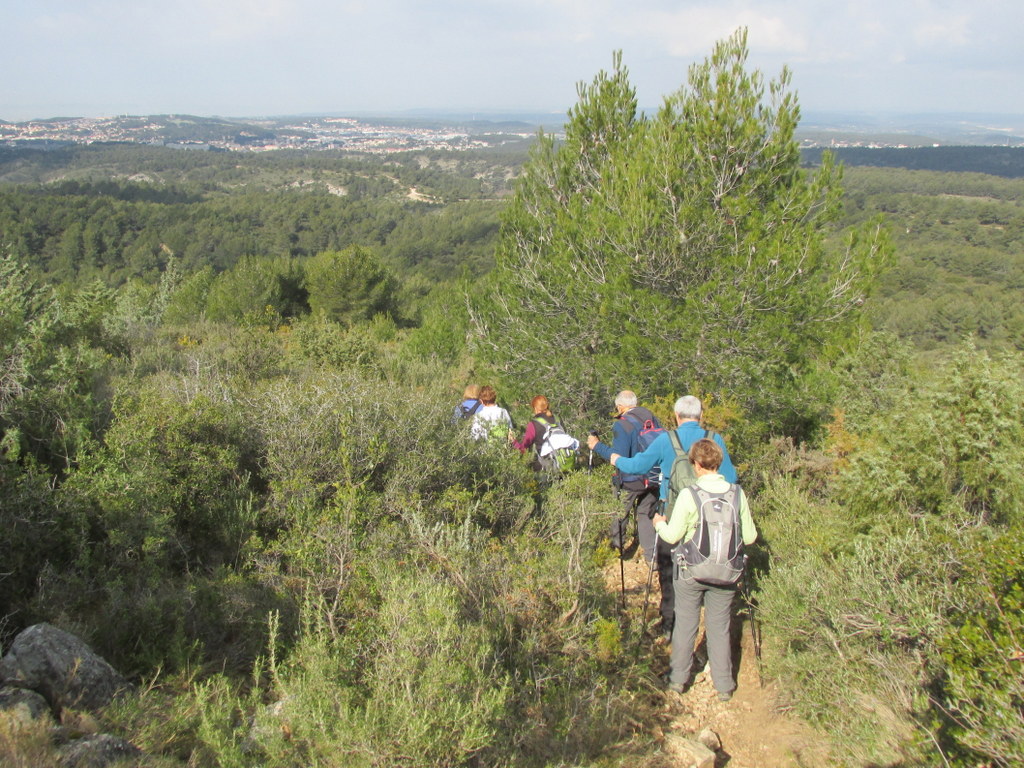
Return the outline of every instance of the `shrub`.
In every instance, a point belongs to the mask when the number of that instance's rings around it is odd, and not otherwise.
[[[913,517],[924,515],[957,515],[964,525],[1017,522],[1024,507],[1024,476],[1016,469],[1024,460],[1024,367],[1020,357],[992,357],[969,346],[960,350],[949,363],[937,368],[912,402],[902,404],[898,412],[879,413],[861,450],[851,458],[851,467],[843,476],[842,493],[857,513],[871,519],[897,510]]]
[[[765,631],[768,668],[783,679],[788,696],[800,712],[832,734],[837,753],[854,763],[925,762],[941,750],[956,759],[986,759],[1009,766],[1019,754],[1010,743],[1019,740],[1021,703],[1018,662],[1011,660],[1019,650],[1019,522],[1024,489],[1018,468],[1023,461],[1021,357],[995,358],[967,347],[908,386],[905,392],[876,400],[880,409],[862,408],[850,422],[839,413],[828,438],[833,471],[818,473],[811,464],[783,459],[765,464],[783,470],[777,477],[764,476],[764,487],[755,501],[755,514],[769,555],[759,571],[759,600]]]
[[[947,549],[939,546],[939,538],[911,527],[904,531],[890,530],[886,536],[854,537],[849,553],[808,550],[804,556],[773,563],[771,572],[761,579],[759,599],[766,643],[766,669],[784,680],[787,693],[800,714],[829,733],[838,754],[845,754],[853,764],[888,764],[907,759],[915,762],[928,752],[930,660],[933,644],[944,629],[956,573]],[[821,508],[808,507],[807,516],[823,514]]]
[[[369,320],[375,315],[392,313],[395,308],[395,296],[398,286],[396,279],[372,251],[357,245],[340,252],[331,251],[318,253],[305,262],[305,285],[308,292],[309,306],[314,313],[322,314],[330,320],[349,326]]]
[[[38,609],[82,623],[93,644],[126,672],[145,671],[163,663],[184,664],[207,631],[193,634],[188,630],[209,624],[195,613],[196,597],[190,579],[210,576],[222,568],[239,568],[248,539],[261,528],[259,506],[253,502],[252,474],[256,467],[250,449],[250,432],[233,404],[198,396],[183,403],[152,379],[147,386],[120,396],[104,447],[86,458],[60,489],[61,505],[81,518],[74,560],[52,563],[43,577]]]
[[[264,474],[271,491],[270,503],[278,516],[288,509],[315,509],[327,496],[332,483],[375,487],[380,484],[387,465],[389,431],[381,400],[383,389],[381,384],[357,371],[310,371],[303,375],[265,382],[245,394],[245,407],[259,436]]]
[[[979,759],[1006,767],[1024,764],[1024,597],[1024,545],[1020,528],[993,536],[977,535],[964,549],[965,574],[958,584],[958,599],[947,630],[937,643],[943,666],[941,681],[942,701],[938,704],[946,718],[945,733],[954,750],[972,763]]]

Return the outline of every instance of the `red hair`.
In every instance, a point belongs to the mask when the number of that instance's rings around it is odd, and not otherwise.
[[[480,401],[485,405],[491,405],[495,403],[496,399],[496,390],[491,386],[487,385],[480,388],[479,397]]]
[[[552,415],[549,409],[549,400],[543,395],[537,395],[531,399],[531,404],[534,414],[544,414],[548,416]]]

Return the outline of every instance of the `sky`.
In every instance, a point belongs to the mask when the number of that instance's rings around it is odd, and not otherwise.
[[[685,84],[689,65],[705,60],[715,43],[742,26],[748,30],[749,65],[772,79],[787,65],[803,112],[1024,114],[1024,2],[1018,0],[430,0],[17,0],[0,0],[0,119],[20,121],[61,116],[106,116],[180,113],[203,116],[252,117],[309,114],[382,114],[412,110],[565,114],[577,100],[577,85],[612,67],[613,52],[620,51],[642,108],[654,108]]]

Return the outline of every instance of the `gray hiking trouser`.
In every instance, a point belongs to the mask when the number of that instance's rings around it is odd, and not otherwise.
[[[663,629],[672,630],[674,620],[673,571],[673,562],[671,554],[672,546],[660,538],[654,528],[652,516],[661,510],[661,503],[658,486],[632,490],[625,486],[624,516],[613,520],[610,531],[612,546],[618,549],[625,546],[625,540],[630,528],[630,516],[635,514],[638,537],[646,566],[651,568],[651,557],[655,556],[654,566],[657,570],[661,599],[659,609]]]
[[[735,688],[731,657],[731,642],[730,631],[732,602],[736,592],[735,587],[723,587],[703,584],[685,576],[685,571],[681,571],[682,576],[674,580],[675,608],[675,623],[671,647],[671,661],[670,682],[685,685],[690,679],[696,639],[699,627],[701,608],[703,604],[708,657],[710,662],[712,680],[716,691],[730,694]]]
[[[638,538],[643,551],[648,561],[658,538],[653,526],[652,517],[660,509],[659,491],[658,487],[633,489],[623,486],[623,516],[612,520],[610,534],[612,546],[617,549],[625,547],[632,528],[630,518],[635,514]]]

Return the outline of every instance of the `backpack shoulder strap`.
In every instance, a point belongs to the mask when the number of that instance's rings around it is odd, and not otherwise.
[[[549,443],[555,424],[539,413],[531,418],[536,424],[541,425],[535,438],[535,442],[539,448],[548,443]]]
[[[635,428],[638,429],[643,427],[643,421],[637,416],[633,415],[631,411],[627,411],[627,412],[621,415],[620,420],[625,420]]]
[[[690,485],[687,489],[691,494],[699,515],[702,508],[703,502],[707,498],[702,498],[701,493],[703,489],[696,485]]]
[[[669,437],[673,448],[677,456],[685,453],[682,447],[680,439],[677,431],[673,429],[674,430],[669,430]]]
[[[736,523],[740,523],[739,500],[740,489],[739,485],[735,483],[731,483],[727,492],[726,491],[726,496],[733,508],[734,512],[734,518]]]

